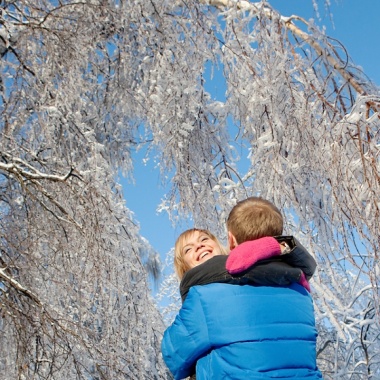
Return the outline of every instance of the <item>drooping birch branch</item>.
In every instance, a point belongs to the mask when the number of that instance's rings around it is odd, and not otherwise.
[[[0,268],[0,278],[5,282],[8,284],[17,291],[21,293],[26,296],[32,300],[40,307],[44,306],[37,296],[32,292],[23,286],[17,281],[8,275],[6,273],[4,268]]]
[[[13,174],[19,175],[27,179],[36,180],[41,179],[45,179],[56,182],[63,182],[67,180],[73,172],[73,168],[66,174],[61,176],[43,173],[38,170],[30,165],[22,161],[22,165],[26,167],[31,170],[25,170],[19,165],[15,163],[11,163],[7,164],[0,161],[0,170]],[[15,160],[20,161],[16,159]]]
[[[292,20],[297,20],[302,22],[307,26],[309,26],[308,22],[304,19],[298,16],[293,16],[288,17],[280,16],[283,26],[289,30],[295,35],[300,38],[314,48],[318,55],[323,56],[333,69],[339,72],[342,77],[361,95],[365,95],[366,92],[361,85],[357,82],[352,74],[345,70],[337,59],[336,59],[328,52],[309,34],[303,31],[294,24]],[[264,14],[268,19],[272,19],[273,15],[273,9],[263,6],[261,2],[251,3],[247,1],[215,0],[200,0],[202,3],[220,8],[230,8],[235,7],[239,10],[246,10],[254,13],[259,20],[260,14]]]
[[[66,209],[54,199],[53,195],[49,193],[39,181],[40,180],[46,180],[54,182],[65,182],[73,174],[74,170],[72,167],[67,174],[59,176],[60,175],[49,174],[43,173],[23,160],[16,157],[11,157],[12,162],[8,163],[0,162],[0,171],[6,172],[13,175],[17,178],[21,185],[24,185],[24,180],[28,180],[30,184],[32,184],[38,189],[39,193],[45,197],[67,217],[67,219],[62,218],[53,211],[47,204],[40,200],[38,201],[44,208],[55,216],[59,220],[68,223],[73,223],[82,231],[82,226],[77,222],[74,219]],[[2,156],[9,156],[5,152]],[[35,196],[29,192],[28,193],[33,197]],[[75,177],[79,177],[76,174]]]

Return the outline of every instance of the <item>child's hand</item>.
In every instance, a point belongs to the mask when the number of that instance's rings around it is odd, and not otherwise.
[[[291,250],[289,246],[286,242],[280,242],[282,243],[278,243],[280,244],[281,254],[282,255],[287,254],[291,252]]]
[[[309,293],[311,292],[310,285],[306,278],[305,274],[302,271],[301,277],[298,283],[304,287]]]
[[[227,271],[231,274],[237,274],[246,270],[256,263],[261,260],[270,258],[281,254],[280,244],[272,237],[264,237],[259,239],[245,242],[239,245],[232,250],[229,255],[226,263],[226,267]]]

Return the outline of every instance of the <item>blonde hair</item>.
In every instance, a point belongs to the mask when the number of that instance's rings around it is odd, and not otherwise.
[[[220,248],[221,254],[226,255],[228,254],[226,249],[220,242],[212,233],[207,230],[195,228],[184,231],[184,232],[180,234],[175,243],[174,252],[174,265],[175,271],[180,281],[184,274],[190,269],[183,259],[183,249],[186,243],[190,236],[197,232],[205,234],[218,244],[219,248]]]
[[[233,208],[230,213],[227,220],[227,229],[235,238],[238,245],[246,241],[253,240],[266,236],[274,236],[281,235],[283,230],[283,218],[279,209],[272,203],[260,197],[251,197],[237,203]]]

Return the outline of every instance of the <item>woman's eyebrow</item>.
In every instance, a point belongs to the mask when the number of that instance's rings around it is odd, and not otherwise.
[[[189,246],[193,245],[193,243],[188,243],[184,245],[183,248],[184,249]]]

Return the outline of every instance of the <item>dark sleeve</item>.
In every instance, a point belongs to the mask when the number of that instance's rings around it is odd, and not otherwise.
[[[284,262],[279,258],[275,258],[266,260],[262,260],[244,272],[233,276],[236,282],[238,279],[240,284],[253,284],[265,286],[287,286],[295,282],[299,282],[302,273],[301,269],[292,266]]]
[[[317,265],[315,260],[302,244],[298,240],[291,236],[280,236],[275,238],[280,242],[286,242],[291,250],[289,253],[280,256],[281,260],[285,263],[293,267],[301,269],[304,273],[308,281],[312,277],[315,272]]]
[[[180,284],[180,292],[183,303],[190,289],[194,285],[204,285],[212,283],[225,283],[241,285],[247,284],[269,286],[286,286],[299,281],[301,276],[301,269],[293,267],[286,263],[282,262],[281,255],[272,259],[263,260],[248,269],[248,270],[237,275],[230,275],[226,269],[226,264],[227,256],[222,255],[214,257],[202,264],[186,272]]]
[[[204,285],[212,283],[219,283],[234,282],[231,276],[226,269],[226,265],[227,255],[220,255],[212,258],[208,260],[204,263],[200,265],[193,268],[186,272],[180,284],[180,292],[183,303],[188,292],[191,287],[197,285]]]

